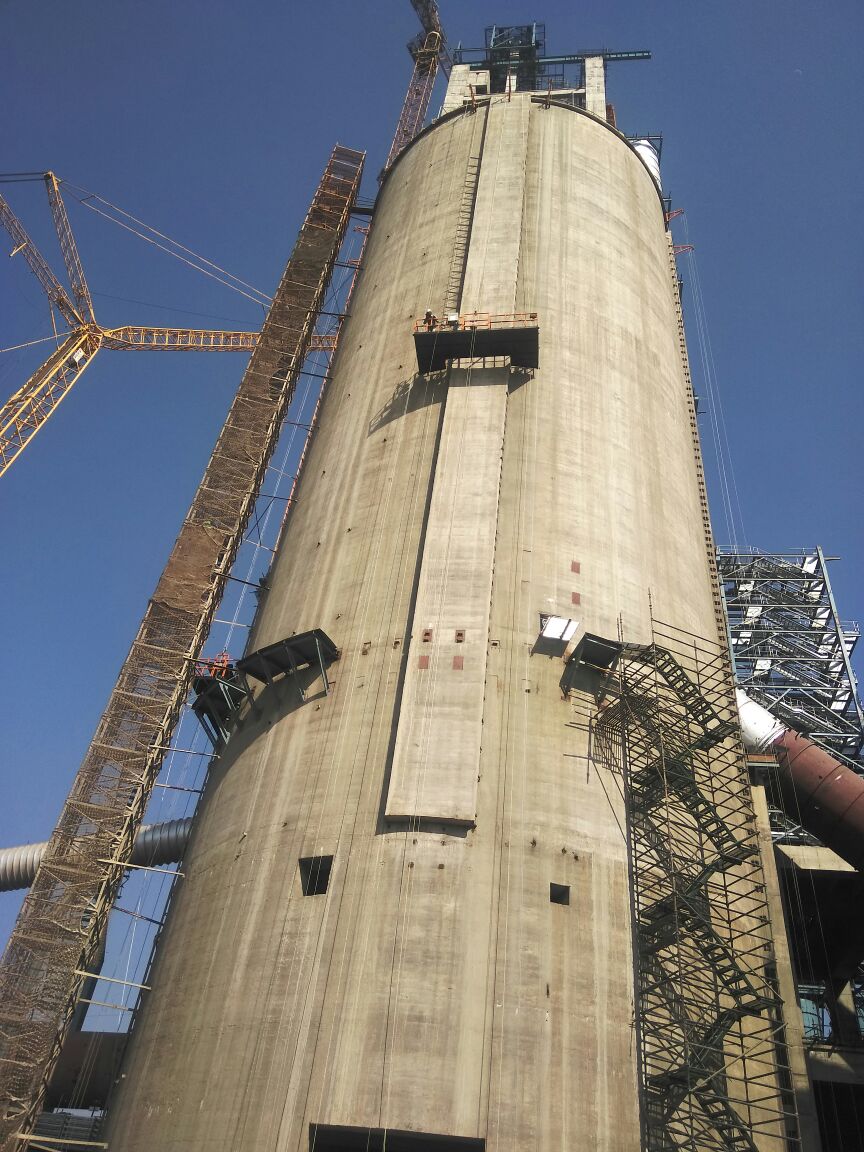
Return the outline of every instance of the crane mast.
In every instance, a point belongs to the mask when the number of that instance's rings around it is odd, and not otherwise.
[[[79,313],[87,323],[95,323],[92,299],[66,210],[60,191],[59,182],[55,174],[49,170],[44,177],[49,201],[71,289],[78,306]]]
[[[39,282],[51,306],[56,307],[71,328],[77,326],[84,322],[68,295],[8,204],[4,197],[0,194],[0,223],[12,239],[14,246],[11,255],[22,254],[31,270]]]
[[[449,59],[446,52],[446,40],[435,0],[411,0],[411,4],[421,23],[422,31],[408,43],[408,49],[414,61],[414,66],[393,140],[384,169],[388,170],[402,150],[410,143],[423,127],[439,66],[449,75]]]

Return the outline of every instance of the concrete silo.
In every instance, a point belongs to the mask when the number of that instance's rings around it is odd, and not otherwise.
[[[107,1141],[122,1150],[352,1148],[635,1149],[640,1143],[639,1031],[634,1002],[633,892],[624,796],[594,755],[587,716],[594,696],[562,685],[561,651],[587,635],[650,645],[653,616],[717,646],[718,602],[672,258],[660,189],[643,156],[607,118],[602,57],[586,60],[584,87],[571,93],[536,92],[457,66],[442,114],[402,152],[381,185],[364,262],[294,507],[288,518],[247,652],[273,658],[282,641],[320,646],[306,671],[260,677],[253,704],[243,710],[209,780],[143,1008],[111,1108]],[[752,1147],[781,1147],[772,1120]],[[340,653],[331,664],[321,650],[330,640]]]

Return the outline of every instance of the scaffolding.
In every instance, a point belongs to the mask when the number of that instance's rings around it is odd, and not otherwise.
[[[850,660],[859,636],[858,624],[840,620],[833,594],[825,556],[819,547],[812,551],[772,554],[751,550],[720,549],[717,556],[737,683],[782,721],[816,741],[860,771],[864,771],[864,714]]]
[[[643,1152],[788,1151],[799,1146],[795,1103],[785,1047],[783,1018],[758,839],[738,725],[728,653],[721,647],[654,620],[651,644],[639,645],[585,637],[574,657],[598,670],[600,686],[593,740],[603,766],[619,777],[625,799],[632,900],[636,1012]]]
[[[95,1141],[100,1135],[104,1112],[125,1048],[145,998],[168,909],[183,875],[178,871],[151,868],[129,872],[110,916],[105,960],[91,996],[103,999],[72,1026],[49,1084],[42,1113],[37,1118],[34,1134],[55,1134],[71,1115],[79,1119],[82,1110],[90,1111],[90,1135]],[[209,656],[196,663],[196,676],[230,671],[233,661],[225,649],[232,647],[236,630],[247,631],[253,626],[261,596],[267,594],[267,576],[297,490],[297,484],[316,425],[330,367],[350,304],[370,228],[363,224],[347,235],[335,267],[345,270],[341,276],[334,274],[302,374],[285,417],[279,445],[268,468],[267,490],[260,493],[220,607],[220,618],[214,621],[206,647]],[[190,823],[210,771],[222,752],[212,744],[228,739],[237,711],[225,716],[219,732],[203,721],[193,694],[167,750],[145,819],[158,825]],[[365,215],[362,206],[355,201],[353,215]],[[148,859],[137,863],[156,864],[158,860]],[[117,977],[127,981],[118,990]]]
[[[359,186],[364,154],[338,146],[331,154],[257,343],[209,463],[42,860],[0,964],[0,1149],[6,1152],[34,1142],[33,1129],[51,1073],[82,997],[82,989],[97,970],[107,919],[130,859],[132,847],[164,755],[186,699],[198,657],[207,637],[256,500],[307,353]]]

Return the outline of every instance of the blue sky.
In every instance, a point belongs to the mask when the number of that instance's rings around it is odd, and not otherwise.
[[[535,12],[511,0],[463,4],[440,0],[449,40],[478,45],[485,24],[545,20],[548,51],[651,48],[653,62],[612,65],[608,87],[624,132],[664,134],[663,183],[686,215],[697,258],[743,519],[739,543],[779,549],[818,543],[843,559],[832,570],[841,613],[864,618],[861,494],[862,234],[864,183],[859,81],[864,12],[858,0],[729,0],[715,5],[646,0],[577,5],[549,0]],[[404,44],[417,28],[408,0],[358,5],[328,0],[313,5],[266,1],[241,9],[225,0],[153,0],[145,6],[95,0],[86,5],[0,0],[0,76],[6,112],[0,130],[0,169],[55,172],[98,193],[265,291],[273,291],[332,143],[368,150],[366,192],[385,158],[411,67]],[[244,363],[238,356],[102,353],[19,462],[0,483],[2,687],[6,718],[0,757],[0,843],[18,843],[48,836],[206,461]],[[67,200],[100,321],[254,328],[261,310]],[[49,335],[48,308],[21,260],[0,260],[0,348]],[[62,267],[41,185],[5,185],[3,191],[55,269]],[[35,367],[42,347],[0,354],[0,392],[11,394]],[[0,935],[5,939],[18,900],[0,897]],[[721,544],[729,535],[717,502],[714,523]],[[709,431],[702,419],[709,474],[715,472]],[[691,328],[691,352],[698,389],[701,368]]]

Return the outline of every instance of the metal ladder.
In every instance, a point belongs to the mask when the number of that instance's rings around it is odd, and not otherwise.
[[[454,239],[454,246],[444,304],[444,315],[459,311],[471,232],[474,208],[479,180],[480,156],[471,156],[468,160]]]

